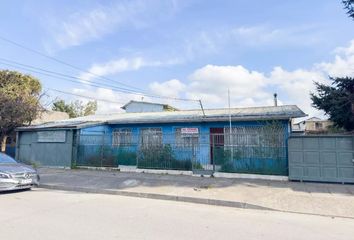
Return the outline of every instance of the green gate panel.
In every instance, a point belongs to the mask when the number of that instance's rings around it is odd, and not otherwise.
[[[289,169],[289,180],[311,181],[328,182],[354,183],[354,136],[338,136],[340,135],[332,136],[324,136],[290,136],[288,143]]]

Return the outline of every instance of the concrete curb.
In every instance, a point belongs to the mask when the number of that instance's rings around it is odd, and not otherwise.
[[[251,204],[245,203],[246,202],[229,201],[213,199],[199,198],[181,196],[177,196],[161,194],[149,193],[133,192],[117,190],[101,189],[90,188],[82,187],[62,186],[47,184],[40,184],[38,188],[42,188],[46,189],[57,190],[72,191],[90,193],[103,194],[118,195],[123,196],[144,198],[153,199],[163,200],[184,202],[209,205],[230,207],[246,209],[276,211],[276,209],[269,208]]]
[[[118,190],[100,189],[94,188],[78,187],[66,186],[62,186],[47,184],[39,184],[38,188],[57,190],[69,191],[89,193],[100,194],[104,194],[143,198],[153,199],[173,201],[190,203],[211,205],[216,206],[231,207],[236,208],[258,210],[275,211],[280,212],[297,214],[318,216],[336,218],[354,219],[354,217],[336,215],[322,214],[311,213],[291,211],[277,209],[260,206],[259,205],[249,204],[244,202],[230,201],[213,199],[199,198],[180,196],[167,195],[163,194],[148,193],[134,192]]]

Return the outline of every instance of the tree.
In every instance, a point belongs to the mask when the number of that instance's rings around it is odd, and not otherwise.
[[[347,11],[348,16],[349,14],[349,17],[353,18],[354,21],[354,0],[342,0],[343,5],[344,3],[344,7]]]
[[[84,116],[91,115],[95,114],[95,113],[97,110],[97,101],[89,101],[86,105],[86,107],[84,109]]]
[[[0,129],[1,151],[4,152],[6,148],[6,141],[8,137],[17,127],[29,124],[37,117],[41,108],[39,100],[40,100],[41,86],[39,80],[29,75],[26,75],[15,71],[3,70],[0,73]]]
[[[68,113],[69,117],[72,118],[83,116],[91,115],[95,113],[97,109],[97,102],[95,101],[89,101],[86,105],[82,102],[78,100],[70,103],[67,103],[63,100],[58,100],[53,103],[52,110],[55,111],[65,112]]]
[[[333,82],[331,86],[315,82],[317,94],[311,93],[312,105],[316,108],[325,112],[333,122],[336,127],[343,128],[348,131],[354,130],[354,78],[350,77],[341,77],[335,78],[329,77]]]
[[[69,104],[66,104],[64,100],[58,100],[53,103],[52,110],[55,111],[64,112],[68,114],[70,118],[72,118],[76,117],[74,111],[73,107]]]

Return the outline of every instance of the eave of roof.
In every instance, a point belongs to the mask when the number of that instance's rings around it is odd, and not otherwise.
[[[111,124],[128,123],[161,123],[184,122],[200,122],[223,121],[229,121],[229,109],[206,109],[205,111],[206,117],[202,114],[201,110],[189,110],[173,112],[136,113],[128,113],[106,121]],[[238,108],[231,108],[231,115],[232,121],[240,121],[263,120],[273,120],[278,119],[280,120],[308,116],[300,110],[297,106],[293,105],[286,105],[288,106],[268,107]]]
[[[58,121],[60,122],[51,122],[43,124],[28,126],[24,127],[20,127],[15,130],[18,131],[24,131],[43,130],[54,130],[58,129],[63,130],[68,130],[79,129],[83,128],[90,127],[98,126],[103,124],[103,122],[83,122],[75,124],[69,124],[63,121]]]
[[[127,113],[94,115],[55,122],[34,126],[18,128],[19,131],[25,131],[41,129],[49,130],[50,129],[77,129],[99,125],[106,124],[132,124],[155,123],[170,123],[193,122],[214,122],[229,121],[229,109],[205,109],[205,117],[201,110],[168,111],[160,112]],[[250,121],[273,120],[286,120],[288,119],[308,116],[295,105],[275,106],[262,107],[242,108],[234,108],[230,109],[232,121]]]

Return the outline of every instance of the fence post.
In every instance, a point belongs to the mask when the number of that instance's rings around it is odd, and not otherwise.
[[[16,133],[16,144],[15,155],[15,159],[19,161],[20,159],[19,160],[20,156],[20,133],[18,130]]]
[[[140,151],[140,133],[138,132],[135,137],[134,134],[132,137],[134,138],[136,137],[137,138],[135,142],[136,142],[136,167],[137,169],[139,165]]]
[[[72,133],[72,139],[73,143],[72,154],[71,168],[76,168],[79,155],[80,139],[80,133],[77,133],[81,130],[73,130]]]
[[[213,149],[212,154],[213,154],[212,158],[213,162],[212,160],[213,166],[213,172],[215,172],[215,135],[212,135],[212,141]]]
[[[191,140],[192,142],[192,156],[191,161],[192,169],[193,171],[193,167],[196,163],[196,159],[195,148],[195,144],[193,139]]]
[[[101,163],[101,167],[103,167],[104,152],[104,138],[105,134],[102,134],[102,140],[101,153],[101,157],[100,161]]]

